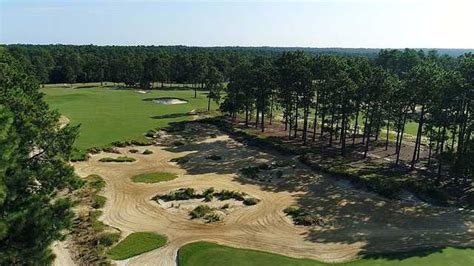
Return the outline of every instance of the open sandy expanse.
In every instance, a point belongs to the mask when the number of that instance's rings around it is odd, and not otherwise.
[[[345,183],[326,176],[317,174],[300,164],[293,158],[264,152],[235,141],[212,127],[191,122],[185,133],[174,133],[169,139],[183,138],[189,141],[183,146],[158,146],[136,147],[140,150],[148,149],[154,152],[150,155],[128,153],[129,148],[118,148],[122,154],[137,159],[131,163],[103,163],[97,160],[104,157],[117,157],[117,154],[100,153],[92,156],[88,161],[74,163],[77,174],[84,177],[90,174],[99,174],[108,182],[104,194],[108,199],[101,218],[105,223],[122,231],[122,237],[136,231],[153,231],[167,236],[169,242],[165,247],[116,263],[130,265],[175,265],[178,248],[187,243],[203,240],[215,242],[231,246],[262,250],[295,257],[306,257],[328,262],[340,262],[355,259],[358,255],[408,250],[421,247],[443,247],[447,245],[474,246],[474,229],[473,212],[451,208],[434,207],[423,203],[388,200],[371,193],[354,189]],[[191,220],[186,213],[155,202],[151,198],[183,187],[191,187],[199,191],[213,186],[216,190],[226,189],[244,192],[261,200],[257,205],[234,209],[221,222],[209,224],[199,220]],[[261,162],[269,162],[286,161],[292,165],[292,176],[286,175],[275,182],[258,182],[241,177],[238,169]],[[329,222],[321,226],[296,226],[282,210],[292,204],[299,204]],[[130,177],[139,174],[159,171],[176,173],[178,178],[167,182],[148,184],[131,182]],[[185,163],[174,163],[169,160],[183,156],[187,159]],[[210,155],[218,155],[223,158],[218,161],[206,159]]]

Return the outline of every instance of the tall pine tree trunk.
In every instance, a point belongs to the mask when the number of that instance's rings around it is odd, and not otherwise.
[[[419,147],[418,147],[421,143],[421,138],[422,130],[424,119],[425,105],[422,105],[421,113],[420,116],[419,123],[416,140],[415,145],[414,153],[413,154],[410,169],[412,170],[414,169],[417,157],[417,155]]]

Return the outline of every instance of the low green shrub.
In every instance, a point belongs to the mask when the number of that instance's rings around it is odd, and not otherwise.
[[[188,157],[177,157],[179,158],[174,158],[169,161],[174,162],[175,162],[179,164],[182,164],[186,163],[191,159]]]
[[[245,198],[243,202],[243,204],[249,206],[256,205],[259,201],[258,199],[254,198]]]
[[[95,195],[94,197],[94,201],[92,205],[93,208],[98,209],[99,209],[104,207],[107,199],[106,198],[106,197],[99,195]]]
[[[217,155],[208,155],[210,156],[206,156],[205,158],[211,160],[218,161],[216,160],[221,160],[222,158],[221,156]]]
[[[219,215],[215,213],[210,213],[206,215],[205,214],[204,219],[209,223],[218,222],[222,220],[222,217]]]
[[[155,137],[156,132],[152,130],[148,131],[145,135],[147,137],[151,138]]]
[[[130,142],[126,141],[115,141],[117,142],[112,142],[112,145],[116,147],[125,147],[130,145]]]
[[[239,170],[242,174],[244,176],[248,178],[257,178],[259,173],[260,173],[260,168],[256,167],[249,166],[244,168],[243,168]]]
[[[165,195],[158,195],[153,198],[156,202],[159,198],[160,199],[164,201],[186,200],[193,199],[191,198],[196,198],[195,190],[192,188],[181,188],[177,190],[169,193]]]
[[[144,140],[133,140],[130,142],[132,145],[141,146],[148,146],[153,144],[154,143],[150,140],[146,139]]]
[[[105,152],[110,153],[120,154],[120,152],[117,148],[113,147],[108,147],[101,149]]]
[[[120,156],[120,157],[115,158],[105,157],[98,160],[101,162],[133,162],[137,160],[131,157],[124,156]]]
[[[98,191],[102,190],[105,187],[106,183],[102,177],[98,175],[94,174],[92,174],[88,176],[87,175],[86,179],[90,187]]]
[[[233,191],[227,190],[222,190],[221,192],[215,193],[214,194],[219,200],[223,200],[234,199],[239,201],[243,201],[246,194],[242,192]]]
[[[98,236],[98,241],[100,245],[107,247],[109,247],[116,243],[120,238],[121,233],[103,233]]]
[[[181,146],[185,145],[185,143],[181,141],[174,141],[172,144],[175,146]]]
[[[213,209],[210,207],[206,205],[199,205],[189,213],[192,219],[201,218],[211,213],[212,213]]]
[[[144,150],[142,154],[147,155],[153,154],[153,151],[146,149],[145,152]]]

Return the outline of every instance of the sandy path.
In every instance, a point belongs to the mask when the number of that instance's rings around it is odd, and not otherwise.
[[[154,146],[139,147],[153,151],[152,155],[128,154],[128,148],[118,148],[122,153],[138,160],[132,163],[102,163],[97,161],[103,157],[113,157],[118,155],[104,153],[93,155],[89,161],[73,163],[78,175],[100,174],[106,181],[105,195],[108,199],[101,219],[107,224],[122,230],[124,237],[132,232],[141,231],[152,231],[168,236],[168,244],[164,247],[117,263],[121,265],[176,265],[177,250],[184,244],[197,241],[211,241],[231,246],[262,250],[297,257],[311,258],[329,262],[339,262],[354,259],[363,251],[371,252],[412,248],[420,246],[436,246],[446,243],[473,244],[474,230],[472,213],[452,210],[438,209],[410,204],[403,205],[399,202],[388,202],[372,194],[337,185],[333,179],[315,175],[306,168],[298,164],[295,170],[295,180],[310,180],[311,184],[285,184],[280,187],[270,187],[245,181],[237,176],[238,170],[259,158],[274,160],[276,156],[249,148],[223,135],[216,138],[193,144],[181,151]],[[238,209],[226,216],[223,222],[215,224],[205,224],[201,221],[191,220],[181,213],[168,211],[150,199],[157,194],[162,194],[183,187],[192,187],[198,190],[210,187],[221,189],[239,190],[262,200],[255,206]],[[285,207],[298,202],[319,210],[328,217],[334,217],[339,225],[339,230],[295,226],[282,211]],[[137,174],[164,171],[178,174],[178,179],[155,184],[132,183],[129,178]],[[184,169],[168,160],[186,155],[195,157],[196,163]],[[224,156],[223,162],[206,164],[202,158],[210,152]],[[430,235],[429,239],[420,239],[412,243],[405,238],[416,238],[420,234]],[[413,231],[410,218],[424,227]],[[438,238],[432,238],[429,232],[443,229]],[[452,240],[446,239],[446,235],[460,236]],[[425,214],[425,208],[429,208],[430,214]]]

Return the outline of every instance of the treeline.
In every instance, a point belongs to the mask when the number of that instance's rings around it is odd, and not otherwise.
[[[242,60],[254,57],[258,54],[271,57],[273,53],[262,53],[251,50],[246,51],[211,48],[202,48],[178,46],[165,47],[143,46],[91,46],[53,45],[9,45],[6,49],[32,74],[42,83],[73,83],[100,82],[105,81],[121,83],[134,87],[149,88],[152,82],[203,84],[209,72],[216,70],[225,78],[232,70],[233,66],[238,64]]]
[[[400,165],[400,156],[403,146],[405,127],[410,120],[419,124],[414,147],[404,147],[413,150],[409,166],[413,170],[420,161],[421,145],[427,145],[428,155],[425,162],[437,175],[437,181],[472,182],[474,166],[473,159],[474,143],[472,136],[473,125],[474,57],[471,53],[457,58],[438,56],[436,52],[426,52],[407,49],[403,51],[395,50],[383,50],[372,60],[365,57],[343,57],[327,55],[311,56],[302,52],[287,52],[276,58],[258,57],[235,66],[229,77],[226,96],[220,108],[235,120],[241,115],[247,126],[253,125],[264,131],[267,124],[271,125],[276,113],[282,113],[284,128],[290,139],[300,138],[304,145],[312,141],[325,141],[329,147],[337,144],[342,156],[346,155],[348,148],[363,145],[363,158],[367,158],[372,143],[383,136],[386,150],[389,146],[391,131],[396,133],[395,141],[396,159],[393,165]],[[450,169],[452,180],[446,180],[446,169]]]
[[[27,71],[35,76],[40,83],[79,83],[110,81],[137,87],[149,88],[153,82],[168,82],[199,84],[203,84],[209,71],[213,68],[217,69],[226,81],[234,67],[244,61],[249,60],[258,56],[262,57],[275,58],[285,52],[301,50],[311,55],[326,54],[346,56],[363,56],[371,58],[375,58],[380,49],[311,48],[251,47],[197,47],[175,46],[104,46],[82,45],[78,46],[70,45],[9,45],[5,47],[25,67]],[[462,50],[443,50],[443,53],[458,53]],[[444,55],[444,59],[449,60],[450,56]]]

